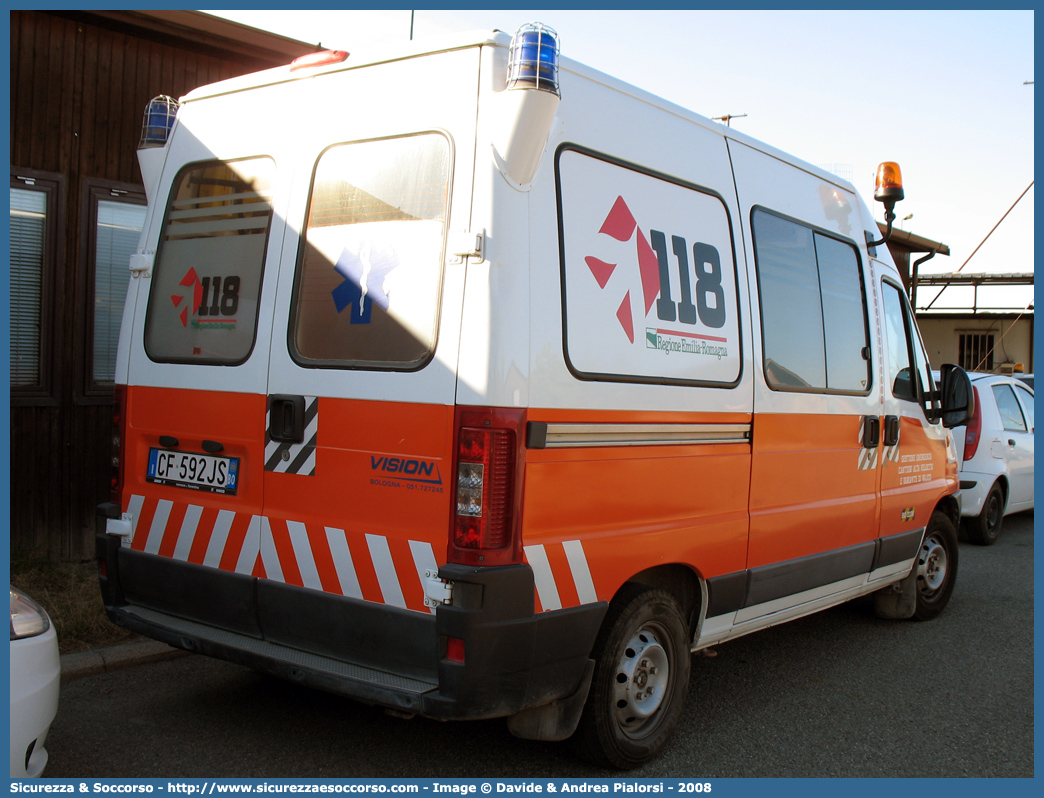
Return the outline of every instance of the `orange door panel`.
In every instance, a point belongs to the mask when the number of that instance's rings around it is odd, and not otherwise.
[[[900,417],[900,435],[898,445],[885,448],[882,475],[882,508],[881,535],[885,536],[924,527],[936,505],[943,496],[952,492],[957,480],[957,464],[948,460],[944,431],[938,426],[929,425],[916,417]]]
[[[123,506],[132,515],[134,528],[131,544],[132,549],[203,565],[248,573],[253,569],[256,554],[250,533],[263,506],[263,438],[265,397],[259,395],[133,386],[128,388]],[[219,493],[178,484],[176,479],[162,485],[148,480],[150,450],[212,455],[238,460],[235,493]]]
[[[260,555],[267,579],[425,612],[422,580],[424,572],[446,562],[451,491],[453,407],[319,397],[303,397],[314,410],[302,446],[313,446],[310,454],[292,448],[282,457],[270,446],[265,475],[265,510],[267,529],[262,536]],[[301,463],[300,469],[279,470],[284,463]]]
[[[861,440],[862,416],[842,415],[756,414],[753,427],[754,452],[750,500],[751,524],[748,568],[782,562],[874,540],[878,537],[877,510],[877,450],[865,450]]]

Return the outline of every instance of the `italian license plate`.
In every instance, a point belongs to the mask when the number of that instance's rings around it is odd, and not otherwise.
[[[238,458],[224,457],[151,448],[149,456],[146,478],[149,482],[203,491],[234,495],[237,491],[239,462]]]

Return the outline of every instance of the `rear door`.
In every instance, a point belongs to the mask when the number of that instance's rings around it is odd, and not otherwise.
[[[469,226],[480,52],[476,48],[351,71],[314,80],[306,110],[295,123],[301,132],[291,212],[295,230],[284,239],[271,353],[264,455],[265,512],[260,536],[259,573],[270,581],[260,598],[267,634],[292,637],[294,630],[263,607],[285,603],[270,586],[284,584],[425,613],[422,578],[445,560],[450,515],[453,412],[464,270],[446,254],[447,232]]]
[[[291,177],[287,155],[290,139],[271,134],[284,114],[294,114],[295,94],[285,85],[185,103],[179,113],[144,246],[155,255],[152,269],[140,278],[139,295],[148,298],[135,304],[128,370],[125,501],[135,523],[131,549],[171,559],[247,575],[255,572],[263,499],[264,429],[272,319]]]

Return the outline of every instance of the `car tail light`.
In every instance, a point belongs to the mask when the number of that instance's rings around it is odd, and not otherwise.
[[[472,565],[501,565],[521,562],[520,523],[521,478],[524,465],[524,437],[525,411],[498,409],[458,408],[455,428],[457,432],[455,500],[448,556],[450,562]]]
[[[967,423],[965,433],[965,443],[963,455],[963,462],[967,462],[975,456],[981,437],[982,416],[981,409],[981,404],[977,388],[973,386],[974,400],[974,409],[971,417]]]
[[[123,484],[123,464],[125,453],[126,413],[126,386],[116,385],[114,394],[112,422],[110,464],[110,501],[119,507],[123,507],[121,503]]]

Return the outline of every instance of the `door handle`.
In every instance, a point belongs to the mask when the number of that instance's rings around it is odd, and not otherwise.
[[[880,435],[881,425],[879,416],[864,416],[863,421],[863,427],[862,444],[864,448],[869,449],[877,448],[880,442]]]
[[[900,420],[898,416],[886,416],[885,420],[884,443],[885,446],[893,446],[898,444],[900,435]]]
[[[269,426],[268,431],[270,439],[277,442],[290,443],[302,443],[304,438],[305,400],[303,396],[283,395],[271,395],[269,399]]]

